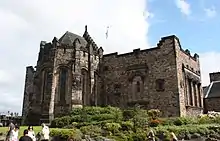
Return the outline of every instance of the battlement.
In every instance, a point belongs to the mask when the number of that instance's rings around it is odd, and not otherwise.
[[[212,72],[214,73],[209,73],[210,81],[210,83],[214,81],[220,81],[220,72]]]
[[[26,69],[27,73],[29,71],[35,72],[35,70],[33,66],[27,66]]]
[[[196,53],[195,52],[193,56],[192,56],[189,49],[185,49],[185,51],[181,46],[179,38],[175,35],[169,35],[171,36],[162,37],[158,44],[157,45],[159,48],[163,43],[163,42],[167,41],[165,40],[175,39],[179,45],[181,51],[192,59],[196,61],[199,59],[199,55]]]
[[[135,49],[134,48],[132,52],[122,53],[123,54],[118,54],[118,52],[111,53],[103,55],[103,57],[123,57],[132,55],[136,55],[140,53],[147,52],[148,52],[159,49],[158,47],[154,47],[154,48],[145,49],[141,50],[140,48]]]
[[[157,45],[158,46],[147,49],[140,50],[140,48],[136,49],[135,49],[131,52],[121,54],[117,54],[119,53],[117,52],[106,54],[105,53],[104,57],[117,57],[130,55],[135,54],[146,52],[152,51],[155,50],[160,49],[167,40],[172,40],[176,39],[176,40],[178,43],[180,47],[180,49],[181,51],[192,59],[196,61],[198,60],[199,56],[199,55],[195,53],[193,56],[191,54],[189,50],[188,49],[184,50],[182,49],[179,39],[176,35],[169,35],[171,36],[166,36],[161,38],[157,44]],[[173,42],[174,44],[174,41]]]
[[[98,46],[97,45],[89,34],[87,28],[87,24],[85,27],[85,31],[83,35],[83,36],[88,43],[89,44],[90,44],[95,48],[93,49],[98,50]]]

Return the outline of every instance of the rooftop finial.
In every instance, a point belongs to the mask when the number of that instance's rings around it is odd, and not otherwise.
[[[85,25],[85,32],[87,32],[87,25]]]

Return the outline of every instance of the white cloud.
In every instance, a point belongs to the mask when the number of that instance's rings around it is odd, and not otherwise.
[[[149,47],[147,39],[147,35],[149,26],[148,19],[151,15],[146,8],[147,4],[145,0],[89,0],[36,0],[38,1],[22,0],[18,1],[12,0],[0,0],[0,14],[1,22],[0,31],[5,34],[0,34],[1,41],[0,52],[1,57],[0,62],[1,77],[3,82],[11,82],[6,85],[0,85],[0,93],[8,97],[4,99],[0,99],[0,110],[9,110],[16,111],[21,109],[23,95],[23,91],[25,72],[25,67],[28,65],[35,65],[39,49],[39,44],[41,40],[51,41],[55,35],[58,38],[68,30],[69,31],[82,35],[84,31],[84,27],[87,23],[89,32],[99,46],[103,46],[105,53],[118,51],[119,52],[126,52],[131,51],[135,48],[147,48]],[[110,26],[108,40],[105,39],[105,34],[107,26]],[[7,76],[12,76],[12,80],[9,81]],[[5,106],[1,103],[9,103]],[[8,74],[2,74],[3,71]]]
[[[204,9],[205,13],[208,18],[212,18],[216,16],[217,12],[216,13],[215,7],[210,7],[212,8],[206,8]]]
[[[219,63],[220,57],[220,52],[208,52],[204,53],[201,53],[200,56],[200,62],[201,70],[202,80],[203,86],[207,86],[208,85],[210,81],[209,77],[209,73],[216,72],[220,71],[220,67]]]
[[[190,4],[185,1],[187,0],[175,0],[177,8],[179,8],[183,14],[188,16],[189,15],[191,14]]]

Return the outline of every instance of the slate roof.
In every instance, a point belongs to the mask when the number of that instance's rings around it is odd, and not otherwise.
[[[72,46],[74,41],[76,41],[74,40],[78,38],[81,44],[86,45],[87,43],[87,41],[82,37],[76,34],[72,33],[68,31],[59,39],[59,41],[62,45],[63,44]]]
[[[211,82],[209,86],[205,88],[203,92],[204,92],[205,96],[205,98],[220,98],[220,81],[215,81]]]

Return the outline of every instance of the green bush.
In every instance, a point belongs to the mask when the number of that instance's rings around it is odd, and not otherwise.
[[[126,109],[128,110],[124,110],[123,113],[123,119],[125,120],[129,120],[133,118],[134,118],[134,117],[136,114],[134,110],[132,109]]]
[[[177,126],[185,125],[190,124],[196,124],[196,122],[194,118],[188,117],[179,117],[175,119],[174,120],[173,124]]]
[[[51,124],[51,127],[56,127],[61,128],[65,127],[66,128],[78,127],[79,128],[83,126],[92,125],[97,125],[109,122],[118,122],[122,121],[123,117],[122,111],[118,108],[111,107],[107,106],[109,107],[91,107],[77,108],[73,110],[72,111],[70,115],[71,116],[66,116],[54,119]],[[72,124],[74,122],[78,123],[73,126],[72,125]]]
[[[121,124],[121,130],[124,131],[128,131],[133,129],[134,127],[134,123],[130,121],[122,121]]]
[[[162,132],[166,133],[164,134],[170,134],[168,133],[173,132],[178,136],[183,136],[188,134],[193,135],[197,134],[198,136],[198,134],[202,136],[205,136],[210,134],[211,133],[215,133],[219,128],[220,130],[220,126],[216,127],[213,126],[215,125],[208,125],[202,124],[204,125],[200,124],[202,125],[190,125],[174,126],[159,126],[154,128],[155,133],[158,134]]]
[[[176,118],[160,118],[159,120],[161,121],[161,125],[166,126],[166,125],[170,125],[170,126],[174,125],[174,122]]]
[[[109,131],[114,134],[117,132],[119,132],[119,130],[121,127],[122,126],[118,123],[106,123],[104,127],[105,130]]]
[[[101,135],[102,131],[102,129],[98,126],[91,125],[87,126],[84,126],[80,128],[80,130],[83,134],[88,135],[92,137],[96,137]]]
[[[51,127],[53,128],[57,127],[55,128],[61,128],[68,125],[72,123],[72,117],[68,116],[63,116],[65,117],[55,118],[51,123]]]
[[[154,120],[159,118],[161,114],[160,110],[156,109],[152,109],[148,111],[148,116],[152,119]]]
[[[151,120],[149,123],[149,126],[152,127],[156,127],[160,125],[161,123],[161,121],[156,119],[155,120]]]
[[[76,141],[81,141],[82,137],[82,132],[81,134],[80,130],[75,129],[69,130],[71,129],[66,130],[68,129],[52,129],[50,132],[50,136],[55,137],[60,137],[62,139],[66,139],[71,138],[75,140]]]
[[[214,123],[214,118],[211,118],[207,115],[203,115],[205,116],[200,117],[197,119],[199,124],[209,124]]]

